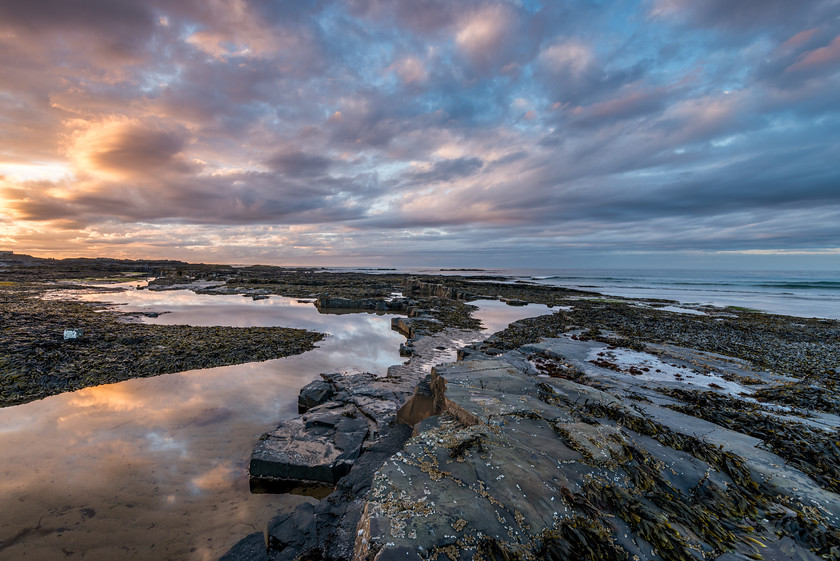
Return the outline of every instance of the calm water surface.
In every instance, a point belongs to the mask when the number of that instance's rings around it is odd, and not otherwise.
[[[316,349],[294,357],[131,380],[55,396],[0,411],[0,559],[182,559],[199,560],[216,559],[240,538],[264,527],[273,514],[309,499],[292,495],[251,495],[248,489],[247,464],[254,441],[262,433],[296,412],[297,390],[324,371],[366,371],[384,373],[388,366],[402,361],[397,352],[402,336],[390,330],[391,314],[319,314],[312,304],[275,296],[257,302],[241,296],[198,295],[187,291],[150,292],[133,290],[125,293],[88,295],[84,299],[122,303],[124,310],[171,312],[146,321],[169,324],[306,327],[330,334]],[[549,312],[544,306],[510,307],[498,302],[481,301],[478,316],[490,332],[504,328],[512,320]]]

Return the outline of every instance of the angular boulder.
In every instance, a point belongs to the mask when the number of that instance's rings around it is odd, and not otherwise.
[[[260,439],[252,454],[249,468],[251,480],[281,486],[288,484],[290,488],[333,487],[341,477],[347,474],[362,450],[362,445],[368,433],[368,421],[352,405],[338,408],[318,408],[307,415],[288,420]]]
[[[323,380],[316,380],[306,385],[300,390],[298,398],[298,413],[301,414],[305,413],[309,410],[330,400],[335,394],[333,387],[327,382]]]

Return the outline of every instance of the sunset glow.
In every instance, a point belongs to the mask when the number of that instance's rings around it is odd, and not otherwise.
[[[826,0],[709,1],[657,0],[624,3],[554,2],[508,0],[381,2],[373,0],[322,3],[234,1],[206,2],[33,0],[0,4],[0,249],[48,257],[103,256],[269,264],[405,264],[527,266],[691,265],[698,253],[720,265],[836,268],[840,213],[840,4]]]

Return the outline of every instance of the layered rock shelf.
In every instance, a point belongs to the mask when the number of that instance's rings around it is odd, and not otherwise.
[[[435,414],[418,424],[413,438],[377,472],[360,525],[354,558],[382,561],[401,559],[747,559],[760,554],[766,559],[813,559],[837,556],[840,495],[827,490],[779,457],[760,448],[760,441],[671,410],[646,384],[620,382],[612,371],[574,358],[574,354],[585,357],[593,344],[568,340],[548,340],[495,358],[477,353],[463,361],[434,367],[431,378]],[[549,357],[572,370],[586,370],[588,384],[542,375],[532,361],[534,357]],[[796,534],[779,530],[792,525],[809,529]],[[644,393],[656,398],[643,403],[637,398]],[[611,393],[592,386],[608,383]]]
[[[298,487],[298,493],[319,486],[328,497],[277,517],[269,523],[265,557],[257,545],[264,536],[258,533],[241,541],[225,559],[486,560],[590,559],[643,560],[840,559],[840,430],[833,383],[828,379],[818,407],[805,409],[784,404],[813,395],[785,364],[795,364],[794,349],[813,335],[826,342],[825,351],[836,352],[836,321],[801,326],[799,335],[781,335],[775,323],[753,317],[751,333],[738,324],[708,323],[719,332],[716,351],[724,339],[781,337],[788,350],[767,353],[777,368],[762,368],[739,356],[670,343],[652,342],[589,326],[574,325],[575,313],[565,306],[552,315],[516,323],[487,340],[458,349],[456,362],[454,340],[475,340],[477,332],[426,329],[435,318],[415,310],[392,325],[409,338],[412,359],[388,370],[388,376],[330,374],[302,389],[299,400],[301,416],[286,422],[259,442],[252,460],[252,476]],[[597,313],[599,305],[579,299],[578,307]],[[277,465],[259,475],[270,455]],[[691,332],[676,329],[673,335],[687,338]],[[628,307],[627,317],[641,314]]]
[[[320,310],[328,310],[332,309],[361,311],[400,312],[405,312],[413,306],[417,304],[415,301],[405,298],[397,298],[388,300],[380,298],[374,298],[356,299],[337,297],[332,297],[328,295],[324,295],[319,297],[315,302],[316,307]]]
[[[154,282],[162,288],[203,284],[202,292],[257,297],[280,293],[313,301],[322,312],[364,311],[405,313],[392,326],[407,338],[400,352],[411,359],[389,369],[387,376],[329,374],[300,393],[300,415],[267,433],[255,447],[251,467],[254,489],[292,490],[324,498],[275,517],[267,528],[242,540],[224,559],[723,559],[839,559],[840,468],[838,368],[840,364],[840,332],[837,322],[698,306],[670,312],[667,301],[606,298],[596,294],[524,283],[504,283],[491,277],[416,277],[345,275],[255,268],[223,272],[198,268]],[[519,322],[479,343],[454,350],[478,335],[469,300],[492,297],[514,306],[532,302],[558,307],[556,313]]]
[[[303,503],[294,512],[282,514],[269,522],[265,555],[274,560],[292,560],[304,555],[320,555],[332,559],[348,559],[352,556],[356,533],[373,475],[386,459],[399,451],[412,432],[411,415],[422,418],[429,412],[401,411],[411,399],[432,365],[455,357],[454,340],[475,340],[476,332],[448,329],[438,333],[418,332],[412,357],[404,363],[390,367],[384,377],[368,373],[352,374],[330,373],[304,387],[300,393],[298,403],[300,415],[283,422],[274,430],[263,435],[255,447],[250,463],[251,488],[258,492],[292,492],[322,499],[317,504]],[[223,559],[261,559],[253,554],[255,544],[266,539],[260,531],[240,541]]]

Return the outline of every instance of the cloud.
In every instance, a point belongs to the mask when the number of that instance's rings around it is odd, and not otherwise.
[[[445,0],[418,0],[410,2],[394,2],[387,0],[349,0],[347,4],[351,14],[359,17],[372,19],[397,26],[425,36],[434,36],[449,28],[457,17],[461,10],[468,9],[474,3],[467,0],[463,2],[452,2]]]
[[[292,177],[302,177],[321,176],[326,173],[331,163],[329,159],[323,156],[308,154],[298,151],[291,151],[278,153],[271,157],[267,162],[270,167],[276,171]]]
[[[455,44],[472,66],[485,71],[502,67],[509,62],[509,56],[505,56],[505,49],[512,41],[518,26],[518,16],[515,11],[508,6],[503,4],[486,6],[462,16],[455,33]]]
[[[426,81],[428,77],[428,72],[424,64],[419,58],[412,56],[405,56],[391,64],[386,70],[390,70],[396,73],[405,84],[419,84]]]
[[[837,217],[838,149],[840,58],[836,2],[655,0],[607,6],[581,0],[545,3],[492,0],[391,2],[382,0],[267,2],[255,0],[81,0],[0,2],[0,115],[0,240],[23,252],[30,246],[49,252],[50,231],[62,230],[55,251],[93,253],[134,247],[164,255],[168,247],[182,255],[271,255],[269,248],[289,245],[288,255],[351,256],[359,263],[376,256],[495,255],[541,263],[555,251],[700,251],[828,247],[832,220]]]
[[[99,177],[111,180],[122,180],[136,178],[146,178],[152,174],[157,176],[172,173],[187,173],[193,168],[183,157],[186,140],[185,131],[169,129],[159,124],[144,123],[136,119],[116,117],[97,122],[81,124],[81,128],[72,134],[67,152],[80,175]]]
[[[315,183],[284,179],[271,173],[245,172],[222,177],[202,176],[180,180],[174,179],[134,183],[130,186],[107,181],[76,184],[69,187],[54,183],[30,183],[4,188],[3,193],[7,208],[12,211],[15,219],[43,221],[72,220],[80,224],[97,224],[110,221],[209,224],[213,223],[226,224],[268,223],[305,224],[353,220],[364,216],[367,208],[365,193],[370,187],[353,184],[365,178],[322,179]]]
[[[637,65],[627,68],[620,66],[608,66],[596,52],[593,46],[583,40],[565,37],[544,46],[537,57],[536,73],[547,90],[553,103],[569,103],[577,105],[589,100],[597,100],[640,78],[641,74],[641,66]]]
[[[457,158],[437,162],[430,166],[427,170],[410,172],[409,176],[412,180],[420,184],[424,184],[442,182],[449,182],[453,180],[471,175],[481,168],[484,163],[478,158]]]
[[[577,40],[564,40],[548,46],[540,52],[540,61],[545,69],[551,74],[575,80],[579,80],[587,74],[592,73],[596,65],[594,51],[586,44]]]
[[[665,108],[668,101],[669,94],[667,90],[662,88],[643,90],[628,87],[627,91],[620,90],[617,97],[583,107],[579,106],[574,108],[571,113],[571,121],[575,126],[585,127],[616,123],[618,121],[646,116],[660,112]]]
[[[694,26],[718,28],[731,32],[790,23],[813,19],[816,14],[835,9],[832,1],[818,0],[803,0],[796,2],[790,2],[786,0],[740,0],[736,2],[725,0],[710,0],[703,2],[693,2],[689,0],[654,0],[648,14],[655,18],[664,18],[678,20]]]
[[[801,54],[797,61],[785,69],[785,72],[800,75],[810,75],[827,72],[835,73],[840,71],[840,34],[833,39],[829,45],[819,47]]]
[[[53,43],[61,40],[62,36],[71,35],[74,43],[108,51],[116,55],[130,55],[141,49],[151,36],[156,19],[150,6],[143,2],[96,0],[82,0],[70,3],[59,0],[34,0],[25,2],[0,2],[0,28],[9,30],[21,37],[35,38]]]

